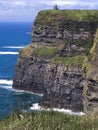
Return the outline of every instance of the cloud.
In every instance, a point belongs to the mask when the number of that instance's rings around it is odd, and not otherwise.
[[[21,20],[27,19],[26,18],[30,20],[37,15],[38,11],[48,9],[52,9],[54,5],[58,4],[59,9],[98,9],[98,1],[96,0],[85,0],[87,1],[79,0],[0,0],[0,20],[4,17],[9,19],[11,18],[15,19],[15,17],[20,19]]]
[[[79,7],[81,9],[82,8],[86,9],[84,8],[89,9],[98,9],[98,1],[96,0],[85,0],[87,1],[79,0],[48,0],[46,3],[45,0],[41,1],[43,2],[40,2],[40,4],[45,4],[47,6],[52,6],[56,4],[60,7],[65,7],[65,10],[68,6],[71,10],[71,7],[73,10],[74,7],[77,8]]]
[[[46,2],[46,5],[52,5],[52,6],[56,4],[60,6],[64,5],[62,6],[67,5],[75,5],[77,2],[73,0],[67,1],[69,0],[65,1],[67,0],[52,0],[54,1],[48,0],[48,2]],[[39,3],[41,3],[41,4],[45,3],[45,1]]]
[[[22,8],[26,7],[29,8],[30,6],[30,8],[34,7],[34,8],[39,6],[39,7],[43,5],[50,6],[52,6],[56,4],[59,6],[72,6],[70,7],[75,6],[81,5],[79,6],[83,7],[88,6],[93,6],[94,7],[98,6],[98,1],[96,0],[85,0],[87,1],[79,0],[35,0],[37,1],[33,0],[0,0],[0,6],[12,8]]]
[[[35,0],[37,1],[33,0],[1,0],[0,3],[0,11],[4,11],[3,10],[5,11],[5,9],[7,10],[11,10],[11,9],[15,10],[19,9],[20,10],[24,8],[26,10],[35,9],[36,11],[36,8],[43,9],[41,8],[45,9],[49,7],[53,7],[56,3],[60,8],[65,7],[65,9],[68,8],[73,9],[75,7],[84,8],[88,8],[89,10],[89,8],[93,9],[95,8],[96,10],[96,6],[98,9],[98,1],[96,0],[88,0],[84,1],[80,0]],[[21,14],[21,11],[20,12]]]
[[[9,1],[3,0],[5,1],[0,1],[0,6],[10,8],[14,8],[27,6],[27,2],[22,0],[22,1],[17,0],[15,1],[7,0]]]

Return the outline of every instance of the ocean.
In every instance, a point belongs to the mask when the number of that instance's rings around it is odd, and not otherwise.
[[[32,104],[38,103],[41,98],[40,95],[38,95],[27,92],[15,90],[12,87],[14,72],[15,65],[17,62],[19,50],[23,48],[30,43],[31,39],[31,34],[30,36],[32,29],[32,23],[0,23],[0,119],[1,119],[7,116],[13,112],[21,109],[24,111],[29,111],[32,106]]]

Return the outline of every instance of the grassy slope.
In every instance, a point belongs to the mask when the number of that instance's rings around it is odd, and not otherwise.
[[[9,117],[10,118],[5,119],[2,121],[0,121],[0,130],[98,130],[98,118],[96,117],[83,116],[83,117],[67,115],[62,113],[54,112],[53,111],[47,112],[43,111],[43,112],[28,114],[30,115],[23,115],[23,119],[19,119],[17,115],[15,113],[14,115]]]

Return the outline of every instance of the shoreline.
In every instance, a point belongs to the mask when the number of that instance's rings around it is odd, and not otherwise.
[[[40,106],[39,103],[36,103],[31,106],[33,107],[30,107],[30,110],[35,111],[51,111],[58,112],[70,115],[73,115],[82,116],[86,114],[83,112],[74,112],[68,109],[61,108],[63,109],[55,108],[47,108],[47,109]]]
[[[32,106],[30,108],[31,111],[51,111],[51,110],[55,112],[59,112],[70,115],[74,115],[81,116],[85,115],[85,113],[81,111],[82,112],[73,112],[72,110],[61,108],[62,109],[56,108],[45,108],[40,106],[39,103],[36,103],[32,104]],[[43,95],[44,94],[36,93],[35,93],[31,91],[29,91],[17,89],[12,88],[15,92],[19,92],[28,93],[40,96],[41,98]]]

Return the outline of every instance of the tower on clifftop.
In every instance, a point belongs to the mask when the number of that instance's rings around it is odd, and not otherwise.
[[[55,10],[59,10],[57,5],[54,5],[53,9]]]

